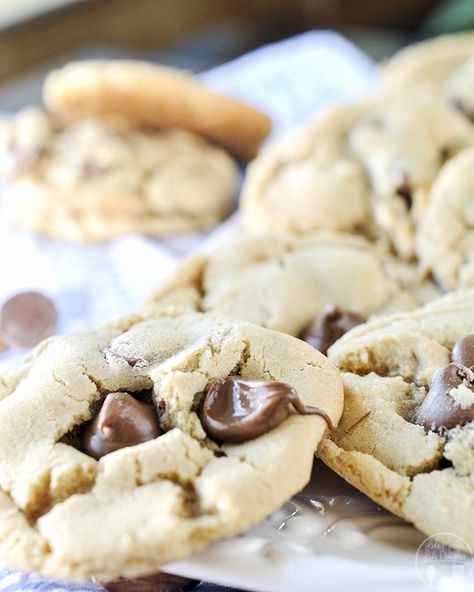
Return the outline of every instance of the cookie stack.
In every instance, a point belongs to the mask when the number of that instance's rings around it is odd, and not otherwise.
[[[214,540],[239,533],[274,510],[309,481],[314,451],[336,472],[380,504],[444,542],[450,533],[474,549],[474,262],[471,232],[474,216],[474,35],[460,35],[437,39],[403,51],[382,68],[382,87],[356,104],[337,107],[313,123],[267,145],[250,166],[243,186],[241,206],[247,234],[214,250],[189,256],[137,313],[93,332],[52,338],[39,345],[23,363],[2,372],[0,386],[0,554],[11,565],[67,579],[133,577],[155,573],[160,566],[204,547]],[[19,204],[28,193],[33,201],[29,226],[62,237],[63,217],[69,217],[69,237],[106,238],[131,229],[159,234],[166,207],[149,205],[165,186],[168,208],[186,209],[179,197],[201,187],[194,222],[219,218],[205,206],[227,199],[235,168],[228,154],[208,141],[220,143],[237,155],[250,158],[269,129],[265,117],[222,97],[215,97],[187,77],[139,63],[70,64],[45,81],[45,103],[50,113],[25,112],[5,128],[5,160]],[[182,163],[198,162],[203,177],[190,179]],[[111,185],[124,192],[119,202],[131,208],[126,215],[114,204],[120,192],[106,194]],[[134,216],[134,199],[147,208]],[[167,174],[174,175],[172,185],[163,184]],[[139,182],[125,180],[139,171]]]
[[[0,126],[0,174],[9,178],[10,194],[8,198],[10,214],[15,222],[44,234],[66,240],[101,241],[132,232],[159,236],[211,227],[230,213],[237,188],[238,170],[235,158],[246,160],[253,157],[271,127],[269,118],[239,101],[213,93],[191,75],[171,69],[137,61],[87,61],[71,63],[47,76],[43,89],[45,109],[28,108]]]

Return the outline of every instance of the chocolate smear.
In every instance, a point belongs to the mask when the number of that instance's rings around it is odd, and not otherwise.
[[[285,383],[270,381],[247,379],[237,376],[231,376],[215,381],[208,389],[199,410],[199,417],[206,433],[209,437],[221,442],[232,443],[241,442],[255,438],[269,431],[284,421],[289,416],[289,404],[293,405],[297,412],[303,415],[315,414],[321,416],[327,422],[329,429],[333,430],[333,425],[328,415],[321,409],[303,404],[294,388]]]

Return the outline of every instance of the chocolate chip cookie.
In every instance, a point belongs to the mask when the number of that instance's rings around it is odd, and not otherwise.
[[[110,239],[125,233],[137,232],[154,236],[206,228],[217,223],[230,212],[232,200],[237,188],[238,169],[235,163],[226,151],[183,129],[157,130],[138,129],[110,123],[99,119],[86,119],[64,127],[40,109],[30,108],[19,112],[13,119],[0,124],[0,174],[8,178],[8,209],[10,217],[17,223],[47,235],[67,240],[100,241]]]
[[[241,207],[246,228],[254,233],[308,232],[317,229],[324,229],[340,231],[356,231],[367,234],[371,232],[369,186],[369,180],[362,164],[350,149],[347,136],[360,115],[359,106],[341,106],[333,109],[314,122],[292,130],[266,145],[248,169],[242,192]]]
[[[314,343],[311,335],[334,314],[334,308],[364,320],[371,315],[412,308],[438,294],[437,290],[414,269],[407,270],[379,256],[371,244],[362,238],[346,234],[320,231],[300,237],[290,236],[247,236],[217,246],[212,251],[187,258],[171,277],[148,301],[145,310],[152,310],[169,307],[183,311],[202,311],[224,314],[296,336],[302,336]]]
[[[456,79],[468,86],[463,90],[450,91],[452,81],[429,75],[399,80],[396,85],[387,79],[376,92],[351,105],[339,106],[316,120],[267,145],[251,166],[243,188],[242,207],[246,227],[252,232],[306,232],[319,228],[342,230],[360,234],[384,246],[388,252],[409,261],[415,259],[415,232],[426,208],[429,190],[444,163],[465,148],[474,146],[474,127],[464,95],[468,93],[474,61],[468,59],[468,73],[460,72]]]
[[[214,93],[196,78],[186,72],[136,60],[91,60],[73,62],[51,72],[46,79],[43,90],[43,97],[46,108],[64,122],[68,123],[90,117],[97,117],[111,120],[124,119],[138,127],[148,127],[161,129],[182,128],[222,145],[240,158],[249,159],[255,156],[260,144],[270,132],[272,122],[266,115],[235,99]]]
[[[474,80],[474,34],[469,32],[455,34],[444,35],[410,46],[398,52],[382,66],[381,71],[385,84],[396,86],[401,85],[406,86],[415,85],[424,80],[428,80],[435,84],[435,92],[456,108],[469,120],[474,120],[474,99],[472,91]]]
[[[343,390],[339,373],[323,356],[307,344],[295,338],[224,317],[194,314],[181,316],[133,317],[94,332],[60,336],[44,341],[22,362],[1,372],[0,387],[0,559],[16,567],[58,577],[81,580],[95,576],[102,582],[120,576],[132,578],[156,572],[159,566],[203,548],[212,541],[237,534],[274,510],[309,481],[314,451],[325,432],[337,425],[342,410]]]
[[[436,96],[434,86],[431,82],[419,83],[409,93],[407,88],[384,89],[375,97],[366,103],[366,109],[347,136],[352,152],[361,160],[370,180],[370,199],[372,216],[378,232],[376,238],[378,242],[385,243],[388,250],[406,260],[414,260],[416,255],[415,242],[416,230],[424,216],[429,199],[429,190],[445,162],[467,147],[474,146],[474,126],[462,116],[459,111]]]
[[[345,386],[345,408],[338,429],[320,445],[319,454],[326,463],[347,480],[380,504],[414,524],[425,533],[443,540],[442,532],[455,534],[474,548],[474,526],[472,508],[474,493],[474,463],[473,459],[474,421],[474,289],[447,295],[417,310],[390,316],[356,327],[329,350],[329,359],[340,368]],[[447,544],[454,544],[451,536]]]
[[[446,289],[474,286],[474,147],[462,152],[445,165],[431,190],[428,207],[417,234],[417,249],[420,261],[425,268],[434,275],[438,283]]]

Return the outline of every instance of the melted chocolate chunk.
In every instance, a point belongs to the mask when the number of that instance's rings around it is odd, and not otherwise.
[[[474,394],[474,374],[466,367],[456,363],[451,363],[438,370],[434,376],[429,392],[416,414],[415,421],[421,424],[427,429],[438,430],[443,428],[448,429],[466,424],[474,419],[474,404],[461,405],[450,393],[453,389],[463,386]]]
[[[315,414],[324,418],[330,429],[334,428],[328,415],[322,410],[318,408],[304,405],[299,398],[294,388],[285,383],[248,379],[237,376],[230,376],[213,383],[207,391],[199,410],[199,417],[206,433],[210,437],[220,442],[236,443],[252,439],[269,431],[285,420],[289,414],[289,404],[293,405],[297,412],[303,415],[310,414]]]
[[[84,431],[82,439],[82,450],[87,454],[97,459],[109,453],[122,448],[139,444],[155,438],[161,434],[157,415],[152,405],[138,401],[126,393],[118,392],[109,394],[106,398],[98,415],[89,424]]]
[[[474,368],[474,334],[471,334],[457,341],[454,346],[452,352],[452,361],[456,363],[460,364],[469,368]]]
[[[334,304],[329,304],[324,307],[321,313],[307,328],[303,334],[302,339],[308,343],[325,355],[326,355],[330,346],[334,343],[348,331],[354,327],[366,321],[361,315],[348,311],[344,311]]]
[[[464,105],[460,99],[455,98],[450,101],[452,106],[456,109],[470,121],[470,123],[474,124],[474,111],[473,111],[469,109]]]
[[[413,189],[410,183],[408,176],[405,172],[397,170],[393,170],[390,175],[391,182],[395,190],[397,195],[401,197],[404,201],[408,210],[410,210],[413,204]]]

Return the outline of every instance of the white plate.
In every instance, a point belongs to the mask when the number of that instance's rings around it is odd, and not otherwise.
[[[430,589],[442,592],[461,592],[474,590],[473,565],[472,559],[431,541],[409,524],[387,512],[341,479],[321,463],[317,461],[309,486],[261,523],[241,536],[215,544],[204,551],[186,560],[170,564],[166,570],[170,573],[260,592],[346,592],[350,583],[351,592],[425,592]]]

